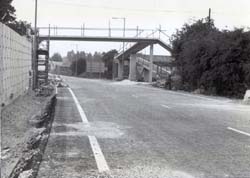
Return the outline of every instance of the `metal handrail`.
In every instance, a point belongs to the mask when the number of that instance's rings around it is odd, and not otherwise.
[[[59,27],[55,26],[43,27],[38,27],[39,31],[47,30],[52,32],[54,35],[52,36],[64,36],[60,34],[57,32],[61,30],[63,31],[67,30],[78,31],[80,32],[79,36],[84,37],[93,37],[90,35],[86,35],[86,32],[100,31],[107,32],[107,36],[106,34],[103,36],[97,36],[100,37],[107,37],[109,38],[114,37],[117,35],[112,36],[112,31],[124,31],[124,28],[110,28],[112,27],[104,28],[99,28],[93,27],[95,28],[89,27],[87,29],[84,23],[83,26],[79,27]],[[125,32],[127,31],[129,32],[133,31],[137,34],[132,37],[138,38],[144,36],[144,38],[148,38],[153,36],[153,38],[157,38],[154,34],[159,33],[158,39],[164,41],[161,36],[162,33],[165,37],[170,38],[165,32],[167,31],[160,28],[152,29],[141,29],[138,27],[136,28],[127,28],[126,27]],[[125,47],[125,51],[126,50],[131,47],[135,43],[126,43]],[[118,49],[118,53],[124,52],[123,51],[123,46],[122,46]],[[151,31],[151,33],[144,35],[142,35],[143,33]],[[131,34],[126,37],[131,36],[133,36]]]
[[[153,32],[147,35],[146,34],[146,38],[153,37],[151,36],[159,32],[161,34],[162,34],[167,37],[170,38],[164,31],[165,31],[167,30],[156,29],[154,30],[150,30]],[[123,49],[121,46],[118,51],[118,53],[124,52],[122,51]],[[132,44],[131,43],[127,43],[125,49],[125,50],[129,49],[127,48],[128,44]],[[162,40],[161,35],[160,37],[160,34],[158,39]],[[140,34],[144,32],[146,31],[141,31],[141,33]],[[128,46],[130,47],[133,45]],[[137,37],[139,36],[134,36]]]
[[[124,29],[122,28],[94,28],[90,28],[92,27],[86,28],[84,24],[82,27],[59,27],[55,26],[43,27],[39,27],[37,28],[39,32],[40,31],[47,30],[53,32],[55,37],[56,35],[57,37],[59,30],[64,31],[68,30],[79,31],[81,32],[81,36],[86,36],[85,33],[85,32],[98,31],[108,32],[108,37],[111,37],[111,32],[114,31],[124,31]],[[153,35],[157,32],[160,32],[165,34],[167,33],[163,33],[167,30],[155,29],[141,29],[138,27],[136,28],[126,28],[125,31],[133,31],[137,34],[136,35],[132,37],[138,37],[144,32],[152,31],[150,32],[153,32],[148,35],[145,36],[148,37],[149,37]],[[41,32],[40,34],[42,34]],[[47,35],[47,32],[46,33]]]
[[[141,57],[136,57],[137,62],[144,66],[145,66],[149,67],[149,63],[150,63],[148,60]],[[156,72],[157,72],[157,68],[159,68],[161,72],[162,71],[163,71],[167,73],[167,74],[171,74],[170,73],[168,70],[161,66],[154,64],[153,65],[153,71]]]
[[[61,27],[55,26],[53,27],[37,27],[37,29],[47,30],[51,29],[50,30],[56,29],[57,30],[83,30],[81,29],[88,30],[93,30],[98,31],[111,30],[109,29],[116,31],[122,31],[125,29],[121,28],[110,28],[94,27],[87,27],[89,28],[83,27]],[[148,29],[132,28],[126,28],[125,31],[152,31],[155,29]],[[168,31],[166,30],[161,30],[164,31]]]
[[[139,33],[134,36],[135,37],[139,37],[144,31],[145,30],[141,30]],[[126,48],[129,46],[130,47],[134,44],[128,43],[126,43],[125,48],[125,50],[129,48]],[[121,45],[118,51],[118,53],[122,52],[123,48]]]

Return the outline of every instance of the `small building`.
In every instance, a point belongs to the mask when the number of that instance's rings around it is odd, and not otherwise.
[[[100,59],[96,60],[92,59],[93,60],[86,60],[86,72],[80,76],[82,76],[82,77],[99,78],[103,77],[104,73],[106,70],[106,68],[104,62]]]
[[[51,73],[62,75],[71,76],[72,74],[72,72],[70,66],[70,62],[68,60],[64,60],[63,62],[50,61],[49,64],[49,68]]]

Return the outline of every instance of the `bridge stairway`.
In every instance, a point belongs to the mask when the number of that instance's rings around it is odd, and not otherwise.
[[[122,59],[123,56],[125,60],[127,58],[132,54],[135,54],[145,48],[151,44],[150,42],[138,42],[136,43],[126,50],[125,50],[123,54],[123,51],[116,56],[117,59]]]
[[[147,41],[143,42],[138,42],[133,45],[124,51],[124,54],[123,51],[118,54],[115,58],[118,59],[122,59],[123,56],[125,60],[127,58],[132,54],[135,54],[140,51],[144,49],[149,46],[152,42],[148,42]],[[156,39],[153,43],[153,45],[154,44],[158,44],[170,52],[172,51],[171,47],[159,39]]]
[[[166,79],[169,75],[172,72],[164,66],[160,66],[160,65],[153,64],[153,77],[156,78],[157,74],[160,79]],[[145,59],[141,57],[137,57],[136,59],[137,67],[137,71],[140,76],[143,76],[144,74],[144,72],[148,72],[149,71],[149,67],[150,63],[149,60]]]

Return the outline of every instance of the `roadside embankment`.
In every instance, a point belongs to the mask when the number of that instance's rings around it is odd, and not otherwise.
[[[54,108],[56,101],[56,96],[53,91],[51,95],[41,96],[37,96],[34,92],[30,92],[25,95],[20,97],[10,105],[5,107],[2,111],[1,123],[2,127],[2,137],[1,142],[2,146],[1,151],[1,178],[13,178],[24,177],[28,178],[35,177],[37,173],[42,157],[44,151],[46,146],[50,131],[53,120]]]

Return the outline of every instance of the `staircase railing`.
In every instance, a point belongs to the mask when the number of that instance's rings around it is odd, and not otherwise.
[[[153,65],[153,72],[154,72],[160,75],[168,75],[172,72],[169,70],[165,67],[154,64]],[[149,69],[150,62],[148,60],[141,57],[136,57],[136,62],[138,63],[145,68]]]
[[[162,35],[168,38],[169,40],[170,36],[165,33],[165,30],[161,30],[161,28],[157,28],[159,29],[152,30],[152,32],[151,33],[146,35],[145,38],[156,38],[160,40],[164,41]],[[124,49],[126,50],[133,46],[136,43],[126,43]],[[118,54],[122,53],[123,51],[123,46],[122,44],[118,50]],[[145,32],[144,30],[140,31],[136,36],[133,37],[140,37],[141,34]],[[157,36],[154,34],[158,33],[158,37],[154,37]]]

